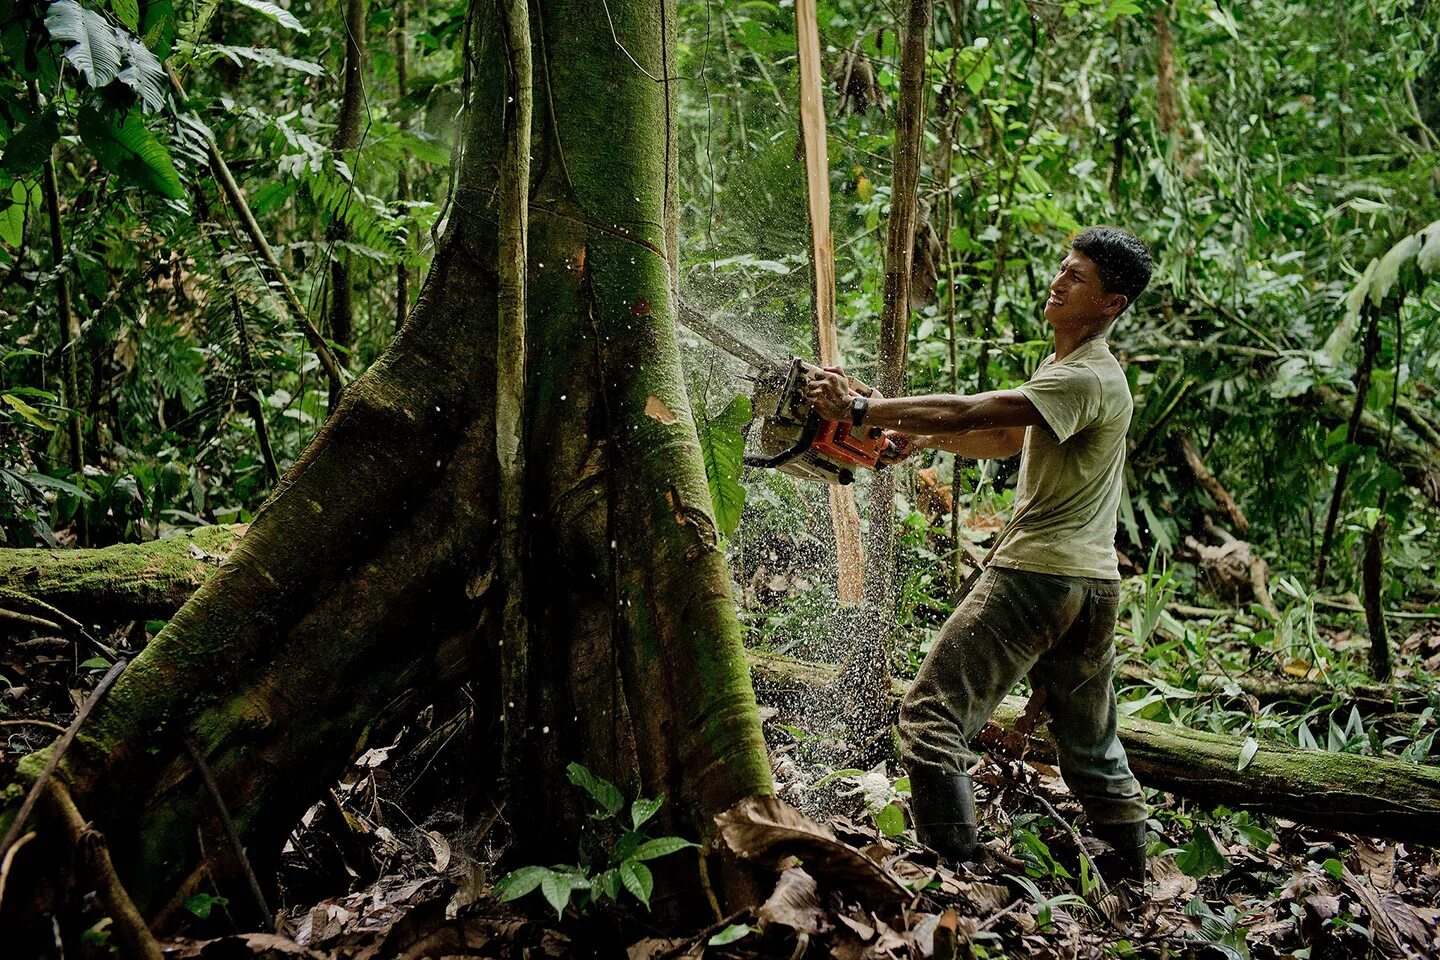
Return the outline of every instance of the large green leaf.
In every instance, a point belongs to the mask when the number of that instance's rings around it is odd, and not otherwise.
[[[123,114],[104,114],[92,107],[84,107],[79,114],[79,129],[82,140],[104,167],[132,183],[171,199],[184,199],[184,189],[167,149],[144,125],[134,111]]]
[[[125,53],[125,36],[108,22],[101,14],[82,7],[73,0],[57,0],[48,10],[45,21],[48,32],[55,42],[69,45],[63,54],[92,88],[98,89],[107,85],[119,75]]]
[[[1403,270],[1414,258],[1420,247],[1420,235],[1412,234],[1399,241],[1381,258],[1372,278],[1370,286],[1370,298],[1373,305],[1379,307],[1392,292]]]
[[[145,112],[157,112],[165,105],[168,82],[159,59],[139,39],[127,38],[126,64],[116,79],[134,90]]]
[[[234,0],[240,5],[246,7],[287,28],[305,34],[309,32],[293,14],[281,7],[266,0]]]
[[[0,189],[0,243],[17,249],[21,244],[27,209],[27,203],[32,210],[38,207],[40,200],[40,190],[38,182],[28,183],[18,180]]]
[[[1422,239],[1422,245],[1417,253],[1416,260],[1418,269],[1427,276],[1440,271],[1440,221],[1435,221],[1417,233]]]
[[[170,54],[177,30],[177,19],[174,8],[173,0],[145,0],[139,33],[148,48],[162,60]]]
[[[653,890],[653,877],[648,868],[636,860],[626,860],[619,866],[620,878],[625,888],[648,908],[649,904],[649,899]]]
[[[0,158],[0,171],[18,177],[38,171],[50,156],[52,150],[60,135],[57,112],[53,109],[46,109],[37,117],[32,118],[5,143],[4,151]]]
[[[745,502],[745,489],[740,482],[745,442],[741,432],[751,418],[751,407],[749,398],[742,395],[734,398],[719,416],[705,423],[700,433],[700,441],[717,524],[722,536],[728,536],[738,525]]]
[[[567,777],[571,783],[582,788],[611,815],[618,813],[624,804],[623,796],[617,787],[609,781],[595,775],[582,765],[572,762],[567,768]]]

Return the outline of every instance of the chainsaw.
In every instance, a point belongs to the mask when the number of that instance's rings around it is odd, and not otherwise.
[[[785,362],[770,356],[682,303],[681,320],[686,326],[721,349],[747,363],[753,369],[752,420],[745,433],[748,442],[753,433],[758,451],[744,456],[744,465],[777,470],[800,478],[841,485],[853,483],[856,468],[880,469],[889,465],[884,459],[893,445],[880,428],[854,427],[846,422],[827,421],[819,416],[804,393],[807,379],[821,369],[795,356]]]

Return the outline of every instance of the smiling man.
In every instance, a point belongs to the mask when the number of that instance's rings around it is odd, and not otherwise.
[[[969,743],[1002,699],[1026,673],[1044,696],[1065,782],[1084,805],[1092,831],[1114,848],[1122,876],[1144,881],[1146,804],[1116,735],[1113,631],[1117,615],[1119,575],[1114,544],[1132,402],[1125,374],[1105,340],[1113,322],[1147,286],[1151,273],[1151,255],[1141,239],[1120,228],[1099,226],[1077,233],[1050,286],[1043,313],[1054,331],[1055,351],[1021,387],[969,396],[935,395],[888,399],[850,396],[849,382],[838,367],[813,375],[806,392],[822,417],[892,430],[904,455],[929,446],[970,458],[1007,457],[1023,450],[1014,514],[992,549],[984,571],[943,628],[901,707],[901,748],[911,776],[914,823],[920,840],[949,859],[972,859],[979,845],[969,768],[978,759]]]

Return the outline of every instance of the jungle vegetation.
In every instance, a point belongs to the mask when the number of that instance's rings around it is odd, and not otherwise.
[[[1016,465],[930,456],[894,472],[896,548],[866,558],[890,586],[861,613],[841,605],[824,491],[740,464],[750,410],[744,366],[680,324],[681,303],[778,354],[816,354],[792,2],[386,0],[0,0],[0,610],[7,635],[0,713],[71,722],[75,704],[39,690],[89,691],[117,660],[129,660],[61,767],[74,806],[106,833],[127,892],[152,925],[196,922],[195,896],[228,897],[240,926],[264,924],[238,859],[216,865],[195,830],[232,817],[263,878],[290,877],[281,846],[357,753],[421,715],[455,711],[464,740],[429,791],[466,791],[453,823],[472,823],[507,795],[520,863],[565,862],[588,813],[575,781],[613,817],[607,777],[630,797],[664,797],[656,829],[698,840],[739,800],[869,783],[863,813],[885,838],[903,831],[903,782],[876,744],[852,750],[831,696],[762,732],[804,771],[769,763],[743,657],[772,688],[824,686],[784,656],[834,665],[857,643],[875,642],[896,678],[913,674],[975,560],[1010,512]],[[1111,335],[1136,399],[1118,544],[1126,579],[1120,693],[1127,720],[1218,736],[1238,785],[1286,745],[1336,755],[1315,782],[1366,776],[1351,758],[1393,761],[1430,797],[1440,631],[1440,11],[1428,0],[1016,0],[819,2],[841,357],[861,379],[880,376],[887,226],[898,204],[915,203],[904,392],[976,392],[1021,383],[1048,353],[1043,292],[1072,232],[1093,222],[1126,225],[1155,249],[1156,278]],[[1272,831],[1185,781],[1197,749],[1154,775],[1189,802],[1157,799],[1157,835],[1176,839],[1183,873],[1203,878]],[[917,197],[893,196],[904,8],[928,16]],[[32,728],[4,756],[6,827],[54,736]],[[673,872],[643,882],[629,875],[665,915],[694,917],[702,895]],[[1211,889],[1190,914],[1231,952],[1244,916]],[[1034,817],[1009,824],[1031,877],[1062,884]],[[1295,871],[1340,883],[1342,850],[1297,844]],[[1363,808],[1376,836],[1435,843],[1387,809]],[[705,893],[740,896],[752,879],[714,857]],[[70,655],[36,663],[26,649],[54,627]],[[1319,818],[1260,787],[1249,806]],[[859,498],[873,532],[886,497]],[[232,807],[224,818],[209,809],[214,780]],[[1331,913],[1324,929],[1359,938]]]

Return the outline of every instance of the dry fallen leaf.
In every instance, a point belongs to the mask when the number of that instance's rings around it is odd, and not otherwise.
[[[715,818],[722,838],[737,856],[774,866],[785,856],[801,856],[810,874],[825,883],[846,889],[882,904],[905,902],[911,895],[902,884],[880,866],[856,850],[840,842],[829,828],[805,816],[774,796],[748,797]]]
[[[802,868],[792,867],[782,872],[771,895],[757,911],[757,916],[764,925],[782,925],[804,934],[817,934],[829,929],[830,925],[825,913],[820,907],[817,882]]]

